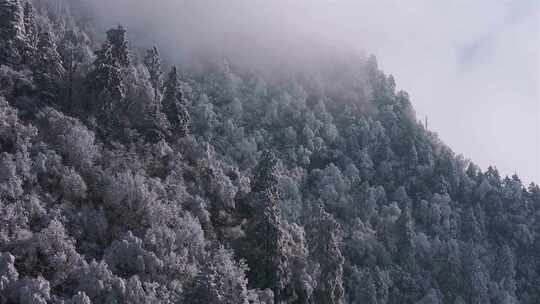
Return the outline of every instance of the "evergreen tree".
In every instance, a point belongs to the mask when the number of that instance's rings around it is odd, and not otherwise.
[[[466,208],[462,217],[462,222],[461,226],[463,231],[462,232],[462,238],[466,241],[471,240],[477,242],[481,241],[482,234],[480,225],[475,214],[473,206]]]
[[[405,268],[409,270],[413,270],[416,268],[416,264],[415,259],[416,251],[414,239],[415,239],[414,225],[410,210],[408,204],[405,207],[396,223],[397,245],[397,250],[398,260],[401,265]]]
[[[269,288],[274,292],[274,303],[282,303],[285,299],[284,291],[290,279],[287,257],[285,254],[285,233],[282,226],[281,217],[280,197],[277,185],[277,160],[273,152],[267,150],[263,152],[261,159],[255,170],[255,175],[252,186],[255,213],[251,221],[247,234],[248,242],[253,251],[250,255],[253,265],[251,271],[251,276],[254,280],[255,286],[262,288]]]
[[[498,280],[499,288],[501,291],[498,297],[499,303],[518,303],[516,296],[516,289],[517,287],[515,279],[516,275],[516,260],[515,255],[512,250],[508,245],[504,245],[499,251],[497,255],[496,262],[494,278],[497,282]]]
[[[277,166],[277,159],[274,152],[269,150],[265,150],[262,154],[261,158],[255,170],[253,180],[251,184],[251,188],[252,192],[262,192],[266,191],[275,192],[277,188],[278,184],[278,176],[276,168]]]
[[[131,63],[129,52],[128,43],[126,34],[126,30],[120,25],[116,28],[114,28],[107,31],[107,40],[110,44],[111,52],[112,57],[116,60],[118,65],[121,67],[128,67]]]
[[[160,94],[162,86],[162,81],[163,73],[161,67],[161,59],[158,50],[156,46],[148,50],[144,59],[144,63],[147,68],[150,75],[150,80],[152,84],[154,91],[154,103],[158,103],[160,99]]]
[[[31,63],[31,62],[38,51],[39,36],[38,31],[38,27],[37,25],[35,11],[33,7],[30,2],[26,2],[24,6],[24,16],[23,20],[24,24],[24,29],[26,41],[26,50],[24,51],[23,62],[27,64]]]
[[[315,212],[311,215],[312,219],[309,229],[310,248],[310,252],[314,259],[319,263],[320,270],[320,276],[317,286],[314,291],[314,298],[318,303],[325,304],[340,304],[344,303],[343,270],[344,262],[344,258],[341,252],[341,245],[342,239],[340,226],[333,216],[325,211],[322,205],[315,207]]]
[[[176,67],[173,66],[167,77],[165,84],[165,88],[163,100],[162,102],[163,110],[173,129],[180,137],[186,136],[189,132],[189,127],[191,119],[186,107],[186,102],[181,89]]]
[[[92,110],[99,116],[104,117],[109,117],[112,113],[114,108],[125,98],[126,90],[123,81],[123,74],[122,69],[130,65],[129,54],[127,47],[127,40],[125,36],[126,32],[122,26],[115,29],[110,29],[107,33],[107,40],[102,46],[100,50],[96,52],[96,58],[93,64],[94,68],[87,78],[88,86],[90,90],[90,94],[100,102],[96,105],[90,105],[90,99],[87,103],[87,109]]]
[[[0,45],[0,62],[10,65],[16,65],[22,62],[23,56],[25,38],[24,33],[25,29],[24,24],[24,11],[20,0],[2,0],[0,3],[0,41],[2,42]]]
[[[486,271],[484,263],[481,260],[480,254],[482,249],[481,246],[471,242],[465,244],[462,254],[463,256],[463,267],[465,274],[464,281],[465,279],[465,291],[467,302],[472,303],[488,303],[489,292],[488,288],[489,280],[489,275]]]
[[[34,74],[37,82],[40,87],[40,93],[44,99],[50,101],[55,100],[59,96],[60,86],[59,82],[62,76],[65,71],[62,64],[61,56],[57,51],[57,47],[55,42],[49,31],[45,31],[39,34],[39,41],[37,45],[37,51],[34,59]]]
[[[64,96],[67,110],[73,110],[74,102],[74,96],[78,95],[77,89],[80,85],[81,80],[83,77],[81,69],[91,62],[92,52],[89,47],[89,43],[88,38],[84,32],[77,28],[66,31],[64,34],[58,45],[58,51],[61,56],[63,65],[65,72],[65,87]]]

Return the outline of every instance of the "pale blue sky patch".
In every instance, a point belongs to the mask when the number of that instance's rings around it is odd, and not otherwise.
[[[490,51],[490,39],[479,39],[475,41],[458,49],[457,55],[458,59],[458,63],[463,66],[463,69],[467,69],[469,65],[473,65],[478,62],[485,53]]]

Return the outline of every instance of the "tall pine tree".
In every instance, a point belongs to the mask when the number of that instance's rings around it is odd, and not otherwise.
[[[16,65],[22,62],[23,54],[23,49],[25,38],[24,34],[25,30],[24,25],[24,11],[20,0],[1,0],[0,5],[0,63],[11,65]]]
[[[341,252],[341,244],[342,240],[341,233],[341,229],[339,224],[332,215],[325,211],[323,205],[316,206],[308,230],[310,238],[310,253],[315,260],[319,263],[320,271],[320,276],[318,284],[314,291],[314,298],[317,299],[317,303],[326,304],[340,304],[344,303],[343,273],[344,257]]]
[[[36,55],[34,59],[34,76],[38,85],[40,88],[40,95],[47,101],[52,101],[56,99],[60,92],[60,86],[59,82],[65,71],[63,67],[61,57],[57,50],[56,44],[50,32],[49,31],[45,31],[39,34],[39,38]]]
[[[94,106],[89,103],[95,99],[87,101],[87,110],[91,110],[99,116],[108,117],[121,100],[125,98],[126,90],[123,81],[122,69],[128,67],[130,63],[129,54],[127,46],[126,32],[124,28],[120,26],[115,29],[110,29],[107,33],[107,40],[97,52],[93,70],[89,75],[87,81],[91,96],[100,102]]]
[[[254,179],[252,183],[252,189],[255,211],[247,232],[248,245],[251,250],[248,261],[251,262],[250,277],[257,288],[268,288],[272,290],[274,294],[274,303],[283,303],[286,297],[284,291],[290,280],[290,273],[286,253],[284,232],[281,221],[280,197],[277,185],[278,181],[277,163],[277,159],[272,151],[264,151],[258,165],[255,169]]]
[[[163,79],[163,75],[160,56],[157,47],[154,47],[148,50],[144,59],[144,63],[148,70],[150,77],[150,81],[153,87],[154,91],[154,103],[157,104],[160,98],[160,94],[162,86]]]
[[[186,136],[189,132],[189,125],[191,119],[186,107],[186,102],[180,87],[180,82],[176,67],[173,66],[167,77],[165,84],[165,90],[162,105],[167,118],[173,130],[181,137]]]
[[[23,20],[24,24],[24,28],[25,36],[26,40],[25,49],[23,53],[23,63],[28,64],[32,62],[33,57],[37,54],[38,50],[39,37],[35,11],[33,7],[30,2],[26,2],[24,6],[23,14],[24,16]]]

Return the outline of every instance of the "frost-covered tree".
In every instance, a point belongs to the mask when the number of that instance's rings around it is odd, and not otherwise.
[[[36,49],[36,55],[33,59],[33,64],[35,65],[34,72],[34,77],[40,89],[40,93],[43,98],[49,101],[56,100],[60,94],[60,85],[59,81],[65,71],[62,63],[62,59],[57,50],[57,46],[50,32],[46,30],[40,33],[38,37],[38,41]]]
[[[112,57],[116,60],[119,66],[124,67],[128,67],[131,63],[128,44],[125,28],[120,25],[118,27],[107,30],[107,40],[110,45]]]
[[[10,65],[15,65],[21,63],[24,55],[25,30],[24,23],[24,12],[22,2],[19,0],[4,0],[0,2],[0,40],[2,43],[0,46],[0,62]]]
[[[99,155],[99,148],[96,144],[95,139],[95,134],[77,119],[64,115],[60,112],[50,108],[46,108],[39,116],[43,118],[42,123],[46,131],[41,134],[47,142],[53,144],[58,152],[64,159],[67,164],[81,170],[89,170],[92,166]]]
[[[28,64],[32,62],[34,56],[39,54],[40,50],[38,49],[39,39],[39,29],[37,23],[35,11],[31,3],[27,1],[24,5],[23,12],[24,31],[26,40],[26,48],[24,51],[23,62]]]
[[[144,59],[144,63],[147,68],[150,75],[150,80],[152,84],[154,91],[154,102],[157,103],[159,102],[162,88],[163,76],[161,58],[160,58],[158,50],[156,46],[148,50]]]
[[[77,92],[77,89],[82,87],[82,81],[83,77],[82,73],[82,69],[92,61],[93,53],[89,46],[90,42],[86,33],[78,28],[74,28],[66,31],[60,40],[57,48],[62,60],[63,67],[65,71],[64,99],[65,99],[67,111],[73,111],[76,104],[75,97],[80,96],[80,92]]]
[[[69,1],[35,0],[0,0],[0,304],[23,303],[137,303],[309,304],[346,303],[447,303],[538,304],[540,275],[540,188],[535,183],[526,188],[518,176],[502,177],[493,166],[484,171],[455,153],[416,120],[408,94],[396,91],[395,79],[379,70],[375,57],[334,55],[312,64],[306,71],[276,73],[272,70],[249,70],[226,61],[193,66],[190,59],[164,76],[157,47],[146,52],[129,46],[124,27],[108,30],[104,42],[82,8]]]
[[[253,248],[248,253],[248,262],[251,262],[250,277],[257,288],[268,288],[273,291],[275,303],[280,303],[286,299],[285,290],[289,283],[291,274],[289,269],[286,242],[286,233],[282,227],[281,218],[281,204],[278,187],[277,159],[271,151],[264,151],[256,168],[252,185],[254,215],[247,229],[247,244],[248,248]]]
[[[265,150],[262,154],[258,164],[255,170],[253,180],[251,186],[252,192],[263,192],[267,191],[272,192],[276,192],[278,184],[278,178],[279,178],[277,169],[278,161],[274,153],[269,150]]]
[[[343,270],[344,258],[341,252],[341,242],[342,242],[340,225],[336,221],[333,216],[325,211],[322,205],[316,206],[312,216],[312,220],[308,227],[310,242],[310,253],[315,260],[319,265],[320,276],[313,296],[319,303],[328,304],[339,304],[344,303]]]
[[[161,270],[162,263],[154,253],[144,250],[142,240],[133,235],[131,232],[129,232],[119,240],[113,242],[109,248],[105,252],[104,259],[113,273],[124,278],[128,278],[134,275],[142,276],[152,278]]]
[[[192,286],[187,293],[186,299],[189,303],[200,304],[206,303],[227,304],[231,303],[248,304],[248,292],[246,287],[247,281],[243,275],[246,266],[241,263],[239,264],[233,261],[229,252],[222,248],[218,248],[212,255],[206,264],[196,278]]]
[[[408,205],[406,205],[399,218],[396,223],[397,244],[397,251],[398,260],[402,266],[411,269],[415,269],[416,267],[415,263],[416,251],[414,240],[415,236],[414,228],[414,224],[412,219]]]
[[[87,85],[90,90],[89,95],[98,100],[88,101],[87,105],[87,109],[92,110],[100,116],[107,117],[111,117],[116,106],[125,98],[126,90],[123,80],[123,74],[122,69],[128,67],[130,64],[129,52],[127,46],[126,32],[124,28],[120,26],[118,28],[110,29],[107,33],[107,40],[96,53],[96,58],[93,64],[93,71],[87,76]],[[97,102],[97,104],[89,104],[92,102]]]
[[[189,134],[190,121],[191,119],[186,106],[186,101],[184,97],[180,86],[180,82],[176,67],[173,66],[168,74],[165,84],[164,96],[162,102],[163,110],[173,129],[178,136],[182,137]]]

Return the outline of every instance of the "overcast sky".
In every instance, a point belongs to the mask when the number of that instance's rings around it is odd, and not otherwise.
[[[517,173],[524,182],[540,182],[540,90],[539,86],[540,2],[536,0],[280,0],[115,0],[93,0],[99,9],[98,13],[110,24],[120,22],[126,25],[130,32],[159,44],[169,56],[181,58],[191,51],[200,49],[231,50],[253,60],[264,60],[262,49],[273,50],[265,56],[299,58],[310,52],[310,42],[315,40],[343,48],[357,48],[376,55],[381,68],[386,72],[394,75],[399,88],[409,92],[419,119],[428,116],[430,129],[436,132],[456,153],[460,153],[485,169],[489,165],[495,165],[503,175]]]
[[[360,17],[358,26],[366,29],[366,45],[376,54],[383,69],[395,75],[399,87],[409,92],[419,117],[428,115],[430,129],[438,132],[441,138],[457,152],[461,153],[484,168],[493,163],[504,174],[516,173],[526,182],[540,182],[540,127],[539,46],[540,42],[539,23],[539,1],[534,0],[432,1],[381,1],[386,3],[369,6],[377,17]]]

